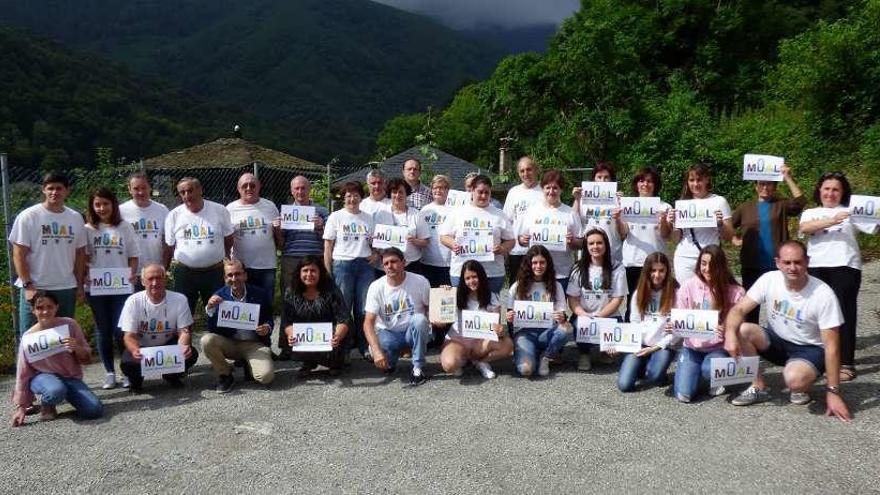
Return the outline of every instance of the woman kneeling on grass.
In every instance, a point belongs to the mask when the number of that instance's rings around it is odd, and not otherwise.
[[[41,420],[54,420],[57,415],[56,406],[67,399],[75,409],[78,417],[82,419],[95,419],[103,416],[103,407],[100,401],[82,380],[83,376],[82,364],[88,364],[91,359],[91,350],[80,327],[74,319],[56,316],[59,304],[57,298],[51,293],[38,290],[30,302],[38,322],[23,334],[22,339],[29,334],[66,325],[70,336],[60,341],[66,350],[37,360],[29,356],[25,344],[20,345],[17,361],[17,371],[13,399],[15,409],[12,415],[12,426],[24,425],[26,412],[36,395],[40,395],[42,406]]]
[[[457,311],[455,320],[447,335],[440,359],[443,370],[456,376],[461,376],[465,364],[469,361],[476,367],[484,378],[491,379],[496,376],[489,363],[510,356],[513,351],[513,343],[502,324],[493,325],[498,338],[498,342],[485,339],[466,338],[462,335],[461,326],[462,310],[471,310],[496,313],[500,310],[498,296],[490,291],[487,275],[481,264],[473,260],[468,260],[463,265],[457,289],[456,300]]]

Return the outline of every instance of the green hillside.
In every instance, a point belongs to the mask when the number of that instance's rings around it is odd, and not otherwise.
[[[143,73],[157,76],[211,101],[238,106],[288,130],[281,137],[289,151],[320,161],[339,154],[347,158],[368,156],[379,127],[393,115],[448,103],[450,96],[465,83],[487,76],[499,58],[501,52],[420,17],[365,0],[253,0],[245,2],[222,0],[38,0],[28,1],[0,0],[3,22],[22,26],[68,45],[105,55]]]

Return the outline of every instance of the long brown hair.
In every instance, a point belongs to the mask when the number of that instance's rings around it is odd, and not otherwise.
[[[661,299],[659,311],[660,314],[669,314],[675,301],[675,292],[678,286],[668,257],[663,252],[655,252],[648,255],[645,260],[637,285],[636,307],[640,315],[645,315],[651,300],[654,289],[652,284],[650,275],[654,264],[661,264],[665,266],[666,270],[666,277],[661,288]]]
[[[547,265],[546,269],[541,281],[543,282],[550,297],[551,301],[556,301],[556,280],[555,269],[552,258],[548,250],[543,245],[536,245],[529,248],[523,257],[516,279],[517,286],[516,297],[517,300],[528,300],[528,294],[533,283],[537,282],[531,267],[532,258],[539,255],[545,258]]]
[[[712,244],[702,248],[697,259],[694,272],[698,278],[709,286],[711,295],[713,300],[713,309],[720,311],[719,321],[723,321],[733,304],[726,297],[727,291],[729,286],[738,286],[740,285],[734,277],[729,267],[727,259],[723,250],[717,245]],[[705,280],[700,270],[700,264],[701,260],[704,255],[710,255],[709,269],[711,280],[709,281]]]
[[[605,246],[605,251],[602,261],[602,290],[611,290],[611,282],[613,267],[611,249],[607,234],[602,229],[592,228],[583,235],[583,245],[581,258],[578,262],[575,269],[579,271],[580,282],[583,289],[591,291],[593,290],[589,276],[589,270],[591,263],[591,258],[587,243],[589,236],[594,235],[601,235]]]
[[[693,194],[690,189],[688,183],[689,175],[694,172],[699,179],[705,177],[709,179],[707,187],[707,192],[711,194],[712,188],[711,172],[708,165],[703,163],[697,163],[692,165],[685,171],[682,189],[680,199],[687,200],[693,199]]]
[[[90,192],[88,199],[88,204],[86,212],[86,219],[88,223],[97,228],[100,223],[100,218],[94,208],[93,202],[95,198],[99,198],[107,200],[111,202],[112,210],[109,224],[113,226],[118,226],[122,220],[119,208],[119,202],[115,193],[107,187],[98,187]]]

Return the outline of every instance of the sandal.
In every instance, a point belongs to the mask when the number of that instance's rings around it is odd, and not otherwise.
[[[853,381],[857,376],[856,372],[854,368],[845,367],[841,367],[839,371],[839,382],[846,382]]]

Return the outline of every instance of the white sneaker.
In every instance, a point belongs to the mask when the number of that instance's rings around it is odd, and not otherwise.
[[[790,403],[797,405],[805,405],[811,402],[811,398],[808,392],[790,392]]]
[[[719,386],[715,387],[710,387],[708,391],[708,394],[713,397],[714,397],[722,395],[726,392],[726,388],[723,386]]]
[[[101,388],[106,390],[115,388],[117,385],[116,380],[115,373],[111,372],[105,374],[104,382]]]
[[[541,356],[538,371],[538,375],[544,377],[548,376],[550,372],[550,359],[546,356]]]
[[[590,354],[587,352],[580,354],[577,367],[578,371],[590,371],[592,367],[592,362]]]
[[[121,387],[127,389],[131,387],[130,382],[127,376],[123,375],[123,377],[121,383]]]
[[[473,361],[474,366],[478,369],[482,376],[486,379],[494,379],[496,376],[496,374],[488,363],[481,361]]]

